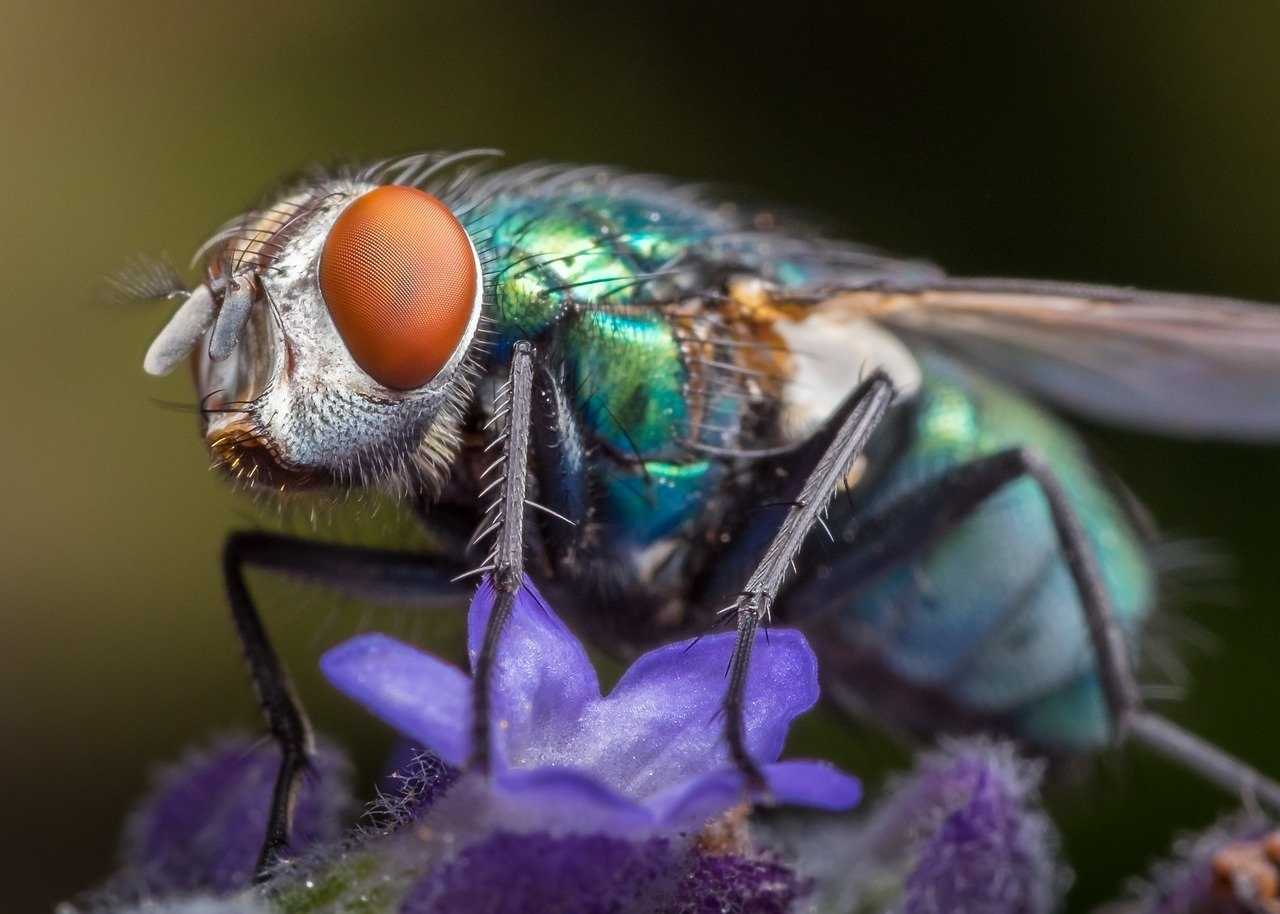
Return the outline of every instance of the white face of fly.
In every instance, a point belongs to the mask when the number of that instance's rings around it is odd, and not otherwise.
[[[194,345],[194,378],[203,408],[205,441],[216,464],[243,483],[276,489],[321,485],[439,485],[456,449],[457,426],[471,390],[471,350],[480,316],[483,284],[473,243],[442,202],[413,187],[339,179],[289,196],[216,235],[206,283],[196,289],[148,353],[147,370],[162,373]]]

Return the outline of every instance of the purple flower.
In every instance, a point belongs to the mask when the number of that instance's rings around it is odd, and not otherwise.
[[[161,896],[198,890],[221,894],[248,886],[265,834],[268,809],[279,764],[279,750],[275,745],[243,737],[223,738],[210,749],[194,752],[161,773],[147,799],[135,810],[126,826],[121,855],[126,876],[113,890],[117,897]],[[342,753],[322,743],[301,786],[295,810],[290,852],[295,853],[342,836],[356,804],[349,787],[350,765]]]
[[[820,910],[891,910],[904,914],[941,914],[945,912],[980,911],[989,914],[1044,914],[1055,909],[1069,881],[1057,861],[1057,832],[1036,801],[1041,766],[1019,759],[1010,745],[982,739],[949,742],[941,751],[924,756],[913,775],[900,779],[862,818],[822,823],[806,821],[783,823],[778,834],[788,846],[789,856],[799,862],[800,875],[813,879]]]
[[[579,914],[694,914],[735,911],[757,914],[787,914],[803,892],[791,871],[775,861],[731,855],[710,855],[657,836],[637,841],[600,835],[499,834],[466,849],[411,889],[399,909],[400,914],[541,914],[552,911],[570,911]]]
[[[746,783],[729,759],[722,737],[721,706],[734,635],[725,633],[661,648],[638,658],[607,697],[601,697],[596,673],[582,647],[527,580],[503,635],[492,685],[492,796],[501,804],[503,829],[630,834],[691,830],[745,798]],[[413,741],[432,748],[448,765],[464,766],[471,752],[471,679],[455,667],[386,636],[371,633],[351,640],[326,653],[320,663],[329,681]],[[818,761],[777,762],[789,723],[818,699],[816,659],[800,634],[788,629],[759,634],[746,689],[746,743],[776,802],[834,810],[854,806],[861,792],[857,781]],[[495,595],[487,579],[473,600],[468,620],[470,654],[474,665]]]
[[[1219,823],[1201,835],[1184,836],[1174,846],[1174,858],[1155,865],[1147,879],[1131,881],[1127,900],[1112,907],[1116,914],[1234,914],[1238,912],[1273,911],[1280,907],[1280,825],[1258,814],[1239,814]]]
[[[921,845],[917,862],[905,882],[902,907],[905,914],[943,914],[960,911],[980,911],[1004,914],[1035,914],[1056,908],[1060,884],[1052,851],[1057,847],[1053,829],[1041,812],[1029,810],[1024,803],[1038,779],[1038,773],[1029,778],[1026,766],[1018,764],[1010,752],[993,752],[989,746],[973,747],[924,768],[909,804],[928,798],[938,805],[936,824]]]
[[[185,895],[170,897],[166,899],[148,899],[129,906],[109,906],[110,914],[274,914],[269,905],[264,901],[249,896],[227,897],[217,897],[210,895]]]
[[[385,772],[377,784],[377,797],[366,812],[368,818],[377,826],[392,826],[417,819],[454,784],[460,773],[458,769],[445,763],[433,753],[421,750],[407,741],[401,741],[396,745],[384,766]]]
[[[267,903],[254,898],[243,896],[235,898],[216,897],[203,895],[167,898],[162,900],[150,899],[140,902],[135,906],[122,907],[112,906],[108,909],[113,914],[273,914]]]

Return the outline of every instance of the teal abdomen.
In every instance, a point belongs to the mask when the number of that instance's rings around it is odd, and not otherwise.
[[[1065,565],[1044,496],[1034,481],[1023,477],[1000,490],[925,555],[861,590],[841,622],[841,635],[876,653],[889,670],[912,684],[933,689],[975,716],[1004,719],[1012,731],[1045,747],[1069,749],[1101,744],[1108,738],[1109,723],[1076,590]],[[862,517],[887,505],[950,468],[982,456],[1015,447],[1027,447],[1046,459],[1066,490],[1084,526],[1115,612],[1133,643],[1154,598],[1154,576],[1140,538],[1122,507],[1104,486],[1078,439],[1054,418],[1004,387],[942,358],[927,355],[921,359],[924,379],[912,423],[912,440],[875,483],[859,513]]]

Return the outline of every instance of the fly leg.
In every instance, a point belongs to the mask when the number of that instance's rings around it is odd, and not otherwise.
[[[452,572],[419,555],[328,544],[263,533],[234,533],[227,539],[222,556],[222,569],[233,620],[270,733],[281,749],[281,761],[274,787],[265,838],[255,869],[255,881],[264,881],[287,847],[292,809],[299,780],[307,768],[313,749],[312,733],[306,714],[272,645],[245,582],[244,568],[257,567],[352,594],[432,606],[458,604],[459,588],[451,582]]]
[[[454,580],[465,568],[434,554],[380,549],[321,542],[276,534],[255,532],[237,532],[229,536],[226,549],[239,555],[240,564],[263,570],[347,596],[416,608],[448,608],[466,604],[468,589]]]
[[[760,622],[767,619],[789,568],[841,482],[847,475],[889,407],[895,393],[891,380],[878,371],[848,397],[836,414],[835,431],[766,550],[734,604],[725,611],[736,614],[737,634],[728,673],[728,684],[724,700],[725,734],[731,759],[737,769],[747,777],[750,788],[758,792],[765,787],[761,773],[745,747],[744,697],[751,654]]]
[[[1016,447],[955,467],[859,524],[855,540],[845,548],[850,561],[841,563],[840,578],[854,586],[870,581],[895,566],[930,549],[1000,489],[1022,478],[1032,478],[1045,496],[1063,558],[1077,591],[1116,741],[1131,736],[1225,788],[1244,797],[1257,799],[1273,810],[1280,811],[1280,784],[1170,721],[1143,708],[1123,629],[1116,617],[1084,529],[1064,488],[1044,459],[1029,449]]]
[[[502,451],[485,475],[497,477],[489,487],[498,495],[472,541],[494,538],[487,559],[479,570],[490,574],[496,594],[474,670],[472,765],[487,770],[492,756],[490,718],[492,678],[503,628],[510,616],[525,573],[526,548],[533,554],[535,565],[554,578],[557,569],[574,566],[591,513],[583,461],[586,448],[559,377],[546,362],[540,361],[532,344],[522,340],[514,345],[509,380],[500,397],[497,420],[505,427],[489,447],[501,446]],[[526,508],[538,508],[546,524],[526,515]],[[529,498],[530,484],[536,487],[538,502]]]
[[[502,452],[489,472],[499,474],[498,497],[475,537],[476,542],[493,535],[493,545],[482,570],[491,576],[495,592],[495,599],[474,668],[472,765],[487,771],[491,758],[490,712],[492,676],[502,631],[514,608],[516,595],[521,587],[524,571],[525,519],[528,483],[528,464],[534,380],[534,349],[527,341],[520,341],[514,346],[505,402],[499,407],[499,416],[505,416],[505,430],[494,441],[502,444]]]

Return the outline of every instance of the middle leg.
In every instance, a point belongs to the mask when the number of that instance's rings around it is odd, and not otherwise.
[[[743,713],[745,692],[751,654],[759,624],[767,619],[787,573],[812,529],[819,523],[823,512],[885,415],[894,396],[893,383],[879,371],[849,395],[834,417],[837,421],[830,441],[808,476],[764,554],[733,605],[724,610],[736,615],[737,634],[728,674],[728,684],[724,700],[725,734],[732,763],[746,776],[752,790],[764,789],[763,777],[746,748]]]

